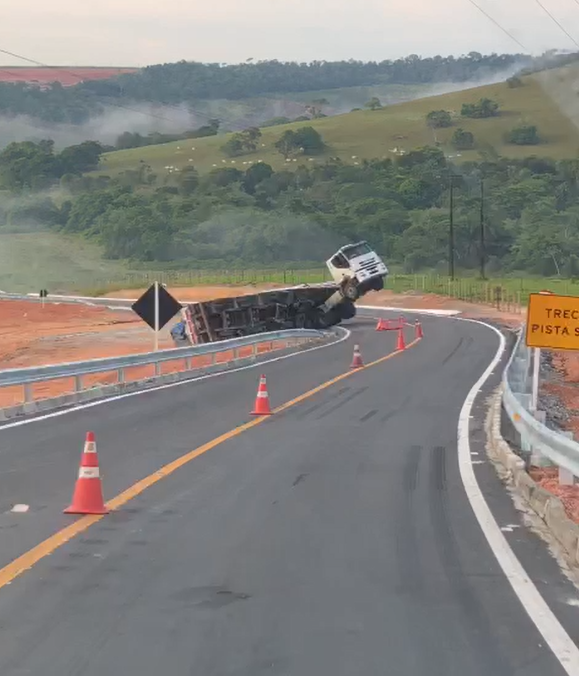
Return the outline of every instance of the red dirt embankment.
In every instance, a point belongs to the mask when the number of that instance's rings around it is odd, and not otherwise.
[[[71,86],[76,85],[83,81],[106,79],[125,73],[133,73],[139,69],[133,68],[101,67],[29,67],[6,66],[0,73],[0,82],[14,83],[21,82],[46,86],[54,82],[58,82],[64,86]]]

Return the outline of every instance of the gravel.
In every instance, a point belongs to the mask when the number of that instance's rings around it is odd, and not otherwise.
[[[563,431],[570,418],[570,413],[558,396],[544,392],[539,394],[539,410],[544,410],[546,413],[546,426],[551,429],[557,431]],[[553,366],[553,356],[551,352],[547,351],[541,351],[541,357],[540,378],[542,382],[561,382],[561,373]]]

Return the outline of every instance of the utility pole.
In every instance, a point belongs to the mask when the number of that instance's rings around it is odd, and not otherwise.
[[[449,225],[449,276],[451,281],[454,280],[455,275],[454,260],[454,231],[453,210],[454,206],[453,193],[453,188],[454,184],[453,181],[454,177],[451,173],[449,177],[450,183],[450,202]]]
[[[485,259],[486,259],[485,242],[484,209],[484,178],[481,178],[480,189],[480,275],[482,280],[486,279],[485,272]]]

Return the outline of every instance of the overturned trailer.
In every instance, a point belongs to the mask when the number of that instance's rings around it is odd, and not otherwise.
[[[184,307],[182,320],[171,332],[176,344],[185,343],[200,344],[282,329],[303,328],[325,329],[338,324],[343,320],[353,318],[356,313],[355,302],[369,291],[382,289],[388,270],[379,256],[366,242],[362,241],[342,247],[325,263],[334,281],[326,284],[306,285],[260,292],[252,295],[232,297],[203,302],[192,303]]]
[[[329,285],[303,286],[265,291],[250,295],[218,299],[188,304],[182,310],[183,319],[172,331],[173,337],[177,343],[201,344],[270,331],[292,328],[327,328],[355,316],[356,310],[354,303],[344,295],[340,285],[328,284]]]

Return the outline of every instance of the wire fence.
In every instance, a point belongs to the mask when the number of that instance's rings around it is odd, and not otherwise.
[[[515,311],[526,304],[530,293],[546,290],[562,295],[579,296],[579,279],[517,277],[483,280],[472,277],[462,277],[451,280],[448,276],[433,274],[391,274],[387,278],[385,288],[397,293],[434,294],[452,297],[463,301],[487,304]],[[241,286],[263,284],[285,285],[312,284],[332,281],[327,268],[307,269],[254,269],[167,271],[136,271],[111,279],[97,281],[89,291],[95,295],[118,289],[137,289],[144,288],[157,281],[172,287],[220,285]]]

